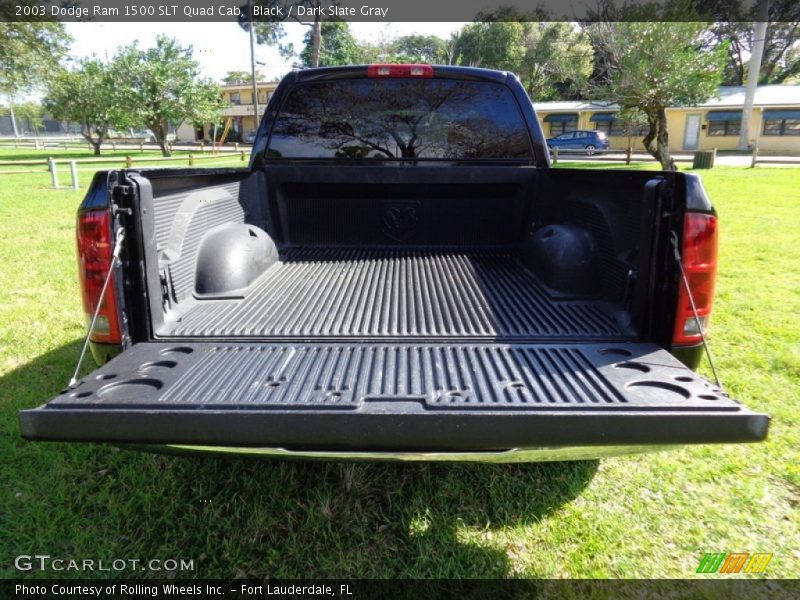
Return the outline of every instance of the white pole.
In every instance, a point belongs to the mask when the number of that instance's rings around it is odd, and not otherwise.
[[[19,131],[18,131],[16,119],[14,111],[14,103],[12,98],[9,103],[10,112],[10,116],[12,125],[13,132],[15,139],[19,137]]]
[[[72,189],[79,190],[78,173],[75,159],[70,162],[70,168],[72,180]]]
[[[744,151],[748,149],[750,142],[749,134],[751,115],[760,72],[760,68],[764,49],[769,17],[769,0],[759,0],[758,11],[758,20],[754,27],[754,42],[747,75],[745,101],[742,115],[738,150]]]
[[[48,160],[51,176],[51,180],[53,188],[58,189],[59,185],[55,160],[51,156]]]

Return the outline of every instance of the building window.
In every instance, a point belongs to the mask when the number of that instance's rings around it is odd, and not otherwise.
[[[794,111],[798,113],[796,118],[769,118],[765,112],[764,118],[763,135],[768,136],[800,136],[800,111]]]
[[[625,136],[627,135],[618,119],[613,120],[599,121],[595,122],[595,129],[605,133],[609,136]]]
[[[234,105],[238,105],[241,103],[240,100],[240,93],[238,92],[232,92],[230,96],[231,104]]]
[[[544,122],[549,124],[550,137],[552,137],[577,130],[578,114],[574,113],[570,114],[548,114],[543,119]]]
[[[569,132],[575,131],[577,128],[577,119],[567,121],[553,122],[550,123],[550,135],[554,136]]]
[[[630,127],[630,131],[626,131],[624,124],[617,119],[610,121],[607,120],[595,122],[595,130],[603,132],[609,136],[626,137],[629,135],[633,137],[645,135],[648,131],[648,127],[645,125],[633,125]]]
[[[735,111],[709,111],[706,115],[707,126],[706,131],[707,136],[738,136],[741,129],[742,110]]]
[[[738,136],[740,133],[741,120],[726,120],[718,121],[709,121],[707,131],[707,136]]]

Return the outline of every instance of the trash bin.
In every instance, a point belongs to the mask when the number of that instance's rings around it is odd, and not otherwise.
[[[716,148],[711,150],[703,151],[698,151],[694,153],[693,164],[693,169],[709,169],[713,168],[716,154]]]

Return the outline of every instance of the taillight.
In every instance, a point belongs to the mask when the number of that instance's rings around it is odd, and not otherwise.
[[[712,309],[717,269],[718,226],[716,216],[697,213],[686,213],[684,221],[684,230],[682,256],[683,267],[692,295],[703,332],[707,329]],[[694,315],[691,302],[684,283],[679,281],[680,286],[673,339],[673,345],[696,345],[702,341],[701,333]]]
[[[367,77],[411,78],[414,77],[423,78],[431,78],[435,75],[432,65],[416,64],[374,64],[367,67]]]
[[[84,310],[89,325],[98,303],[105,280],[111,264],[113,252],[113,240],[110,213],[104,210],[79,213],[77,219],[78,271]],[[90,336],[91,341],[114,344],[121,344],[121,337],[116,298],[115,281],[112,273],[95,324]]]

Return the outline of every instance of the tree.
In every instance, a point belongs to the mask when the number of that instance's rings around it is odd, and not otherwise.
[[[642,111],[637,108],[621,108],[617,115],[619,126],[622,131],[627,138],[627,147],[631,149],[632,145],[633,137],[640,135],[645,135],[648,130],[648,123],[646,115]]]
[[[385,37],[375,42],[360,42],[360,60],[366,63],[414,63],[437,64],[449,64],[449,56],[448,51],[452,42],[433,35],[410,35],[392,39]]]
[[[157,38],[156,47],[145,50],[140,49],[136,43],[120,50],[113,62],[114,79],[124,101],[124,109],[134,123],[145,125],[151,130],[160,146],[164,156],[171,156],[167,140],[168,126],[187,120],[193,122],[205,122],[218,120],[222,106],[221,88],[209,80],[199,78],[199,67],[192,57],[192,47],[181,47],[177,41],[162,35]]]
[[[82,60],[75,69],[59,73],[50,85],[48,93],[44,101],[47,109],[59,120],[79,123],[81,127],[81,135],[92,145],[95,155],[101,155],[101,146],[111,128],[124,128],[131,124],[130,117],[124,107],[124,103],[110,66],[95,58]]]
[[[322,45],[319,50],[319,55],[315,57],[314,52],[314,36],[313,31],[307,32],[304,38],[304,45],[300,55],[301,62],[305,66],[326,66],[356,64],[363,61],[363,52],[358,42],[351,32],[348,23],[342,22],[326,21],[321,24]]]
[[[800,74],[800,5],[794,0],[770,0],[768,12],[769,23],[766,34],[759,78],[759,84],[780,84],[789,82]],[[754,34],[753,21],[762,20],[757,17],[758,3],[749,3],[746,8],[742,3],[729,0],[705,0],[706,7],[710,10],[726,16],[725,20],[716,20],[710,29],[708,43],[711,48],[722,45],[726,46],[727,56],[723,78],[723,85],[744,85],[750,56],[754,47]]]
[[[466,25],[459,33],[455,50],[456,62],[463,65],[502,69],[514,71],[518,70],[524,56],[525,23],[510,21],[483,21]]]
[[[592,69],[592,49],[590,41],[585,32],[568,22],[538,22],[528,24],[524,40],[525,52],[522,64],[518,73],[523,83],[531,96],[538,99],[551,99],[573,97],[585,88]]]
[[[240,85],[252,83],[253,78],[251,72],[241,71],[228,71],[222,80],[225,85]],[[264,74],[256,71],[256,81],[261,82],[265,80]]]
[[[388,44],[387,62],[406,63],[425,63],[432,64],[441,63],[446,60],[446,40],[434,35],[410,35],[397,38]]]
[[[606,61],[607,80],[600,88],[608,98],[617,102],[625,109],[639,109],[646,117],[649,129],[642,141],[648,152],[659,161],[663,170],[674,170],[675,166],[669,152],[666,107],[692,105],[703,102],[715,95],[720,81],[725,48],[718,48],[704,52],[700,51],[707,25],[696,22],[609,22],[593,24],[587,28]]]
[[[758,84],[781,84],[789,82],[794,77],[800,75],[800,22],[772,22],[768,24]],[[714,38],[712,46],[725,45],[727,49],[727,59],[724,68],[723,85],[744,85],[749,57],[753,50],[754,38],[754,29],[750,23],[718,23],[710,30]]]
[[[43,127],[44,108],[39,104],[28,100],[27,102],[19,103],[13,106],[13,112],[15,119],[15,125],[27,124],[27,128],[34,130],[34,135],[38,135],[39,130]],[[6,106],[0,105],[0,116],[5,117],[11,117],[11,106]]]
[[[570,23],[560,22],[535,22],[520,20],[490,20],[467,25],[454,40],[455,61],[460,64],[507,70],[516,73],[531,96],[538,100],[545,100],[570,95],[584,86],[592,70],[592,51],[589,39],[585,32]],[[499,14],[484,15],[484,19],[510,19],[509,9],[501,9]]]
[[[44,107],[36,102],[28,101],[16,105],[15,108],[16,117],[27,122],[29,127],[33,130],[35,135],[38,135],[39,129],[43,128]]]
[[[0,22],[0,78],[0,93],[13,94],[26,91],[45,82],[58,70],[53,68],[65,54],[71,39],[61,23],[30,22]]]
[[[0,5],[0,89],[0,94],[7,96],[14,133],[17,134],[15,115],[15,97],[47,81],[53,74],[58,72],[57,64],[65,53],[71,40],[62,23],[28,22],[12,22],[13,16],[5,13],[11,9],[10,5]]]
[[[264,15],[272,14],[271,10],[281,9],[283,17],[273,16],[261,17],[253,23],[257,43],[272,46],[277,46],[282,56],[286,58],[293,56],[295,52],[291,44],[286,45],[281,42],[286,36],[283,24],[286,19],[290,19],[303,25],[310,27],[311,50],[308,66],[315,67],[320,66],[320,58],[323,36],[323,28],[321,12],[325,12],[329,7],[338,4],[337,0],[253,0],[240,8],[240,26],[247,32],[251,26],[250,15],[250,6],[259,7]],[[305,19],[305,15],[310,15],[310,19]]]

